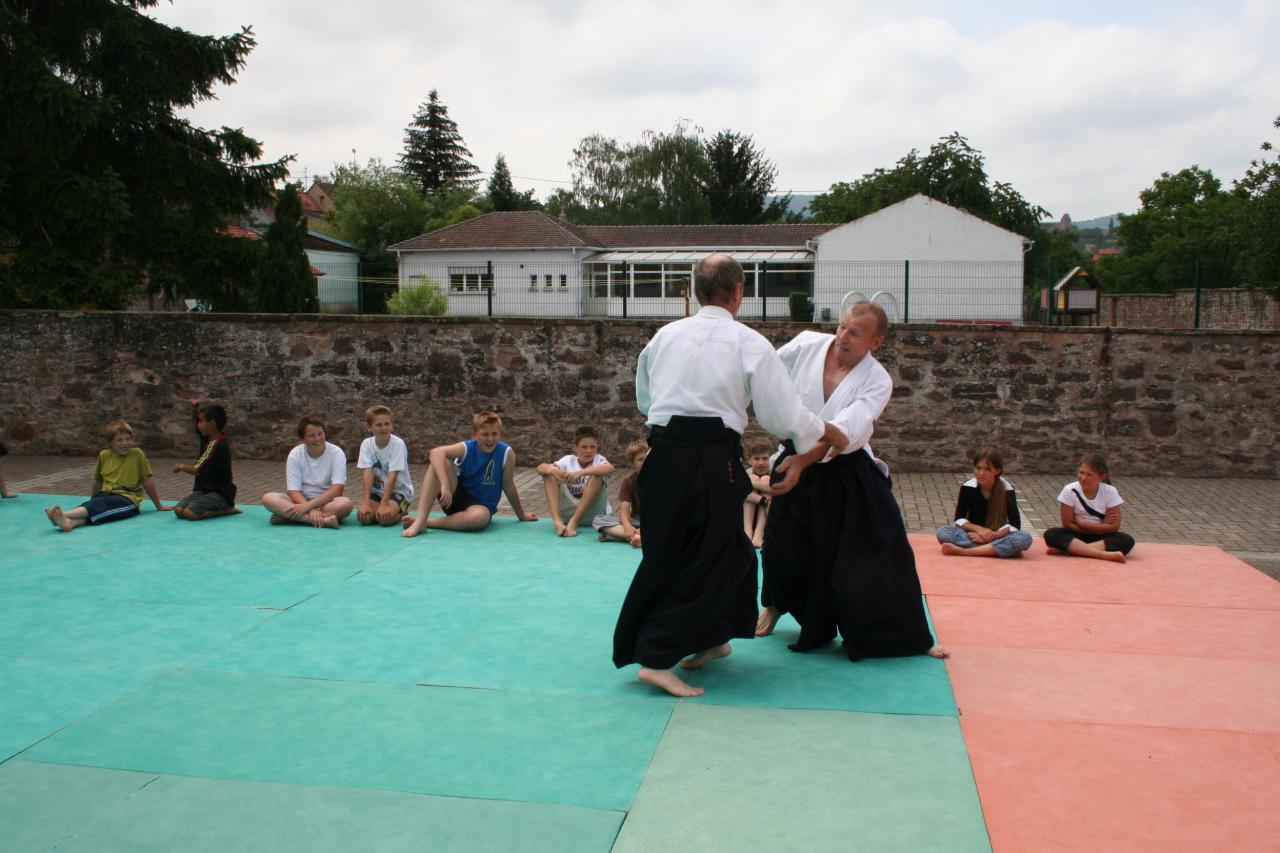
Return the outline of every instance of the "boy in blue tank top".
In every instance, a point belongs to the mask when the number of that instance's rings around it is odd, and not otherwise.
[[[522,521],[536,521],[536,515],[525,512],[514,482],[516,455],[510,446],[501,440],[501,418],[493,412],[481,412],[473,417],[473,437],[464,442],[432,448],[416,516],[404,516],[402,536],[413,537],[430,527],[459,531],[476,531],[487,527],[496,512],[501,494],[506,495],[518,519]],[[432,518],[429,513],[437,502],[446,515]]]

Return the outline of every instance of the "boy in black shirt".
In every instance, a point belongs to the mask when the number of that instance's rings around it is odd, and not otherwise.
[[[192,400],[195,428],[201,439],[199,456],[194,464],[175,464],[173,471],[195,475],[193,492],[175,506],[175,516],[187,520],[198,520],[240,512],[234,506],[236,490],[232,477],[231,456],[228,440],[225,433],[226,413],[220,405],[210,404],[200,406],[198,401]]]

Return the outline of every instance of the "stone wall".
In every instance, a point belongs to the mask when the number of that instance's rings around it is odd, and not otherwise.
[[[1187,329],[1195,328],[1195,289],[1180,289],[1172,293],[1130,294],[1102,294],[1098,321],[1100,325],[1129,328]],[[1271,330],[1280,329],[1280,303],[1267,292],[1235,288],[1201,289],[1200,329],[1254,329]]]
[[[353,455],[362,437],[362,412],[372,402],[388,403],[416,462],[434,445],[468,437],[472,412],[491,407],[503,413],[506,434],[526,464],[564,454],[573,428],[584,421],[598,426],[605,454],[620,459],[625,443],[642,434],[643,421],[634,407],[634,364],[641,348],[660,324],[650,321],[418,318],[185,314],[0,312],[0,344],[7,356],[0,374],[0,436],[15,454],[84,454],[101,449],[100,427],[119,415],[133,423],[143,448],[153,455],[188,456],[194,448],[186,399],[197,396],[221,402],[230,412],[234,451],[243,458],[282,458],[295,441],[293,429],[300,414],[313,413],[327,420],[329,438]],[[897,470],[963,470],[970,449],[989,442],[1003,448],[1010,471],[1071,474],[1082,452],[1102,450],[1119,473],[1280,477],[1280,333],[1114,331],[1108,328],[972,327],[909,325],[892,330],[879,356],[896,381],[895,394],[872,443]],[[803,327],[776,322],[756,326],[777,345]]]

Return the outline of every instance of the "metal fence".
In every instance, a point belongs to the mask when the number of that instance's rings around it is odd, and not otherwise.
[[[336,313],[385,313],[387,297],[398,290],[433,287],[445,296],[446,316],[581,318],[678,318],[698,311],[699,305],[692,288],[692,261],[636,263],[551,262],[530,257],[522,261],[493,261],[464,265],[443,261],[402,268],[399,282],[322,276],[318,286],[322,311]],[[843,306],[861,298],[881,303],[893,322],[968,322],[1018,324],[1023,321],[1023,269],[1020,261],[875,260],[825,262],[821,261],[744,261],[744,300],[738,316],[744,319],[837,322]]]

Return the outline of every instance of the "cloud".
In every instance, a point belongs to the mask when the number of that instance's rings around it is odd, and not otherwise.
[[[973,9],[922,0],[898,4],[815,0],[799,6],[753,0],[680,3],[674,0],[440,3],[370,0],[357,8],[312,3],[179,0],[152,10],[155,16],[199,32],[228,33],[251,23],[259,44],[236,83],[193,112],[200,124],[242,126],[272,153],[297,152],[299,170],[324,171],[352,155],[395,160],[405,127],[431,87],[437,88],[480,167],[487,170],[500,150],[516,175],[568,181],[567,163],[578,140],[592,132],[634,141],[644,129],[669,129],[681,118],[712,132],[724,128],[750,133],[778,166],[780,187],[808,192],[853,179],[957,130],[986,155],[989,175],[1012,184],[1033,202],[1080,219],[1136,206],[1137,194],[1163,171],[1200,163],[1226,181],[1241,174],[1262,139],[1272,137],[1280,70],[1269,57],[1280,36],[1280,9],[1266,0],[1219,4],[996,3]],[[544,194],[556,184],[516,180]]]

